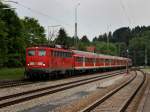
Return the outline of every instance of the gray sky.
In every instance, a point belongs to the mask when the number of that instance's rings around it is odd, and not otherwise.
[[[90,40],[95,36],[96,36],[105,32],[108,32],[108,30],[114,31],[116,29],[120,27],[127,26],[133,27],[137,25],[149,25],[150,23],[150,15],[149,11],[150,9],[149,4],[150,6],[150,0],[78,0],[80,1],[74,0],[12,0],[19,2],[19,3],[39,12],[43,13],[42,14],[29,10],[23,6],[12,3],[8,3],[13,7],[16,7],[16,10],[19,16],[22,18],[25,16],[33,17],[39,20],[40,24],[46,28],[47,30],[47,26],[54,25],[62,25],[66,30],[69,36],[73,36],[74,34],[74,13],[75,7],[77,3],[80,3],[80,6],[78,6],[78,35],[80,38],[84,35],[87,35]],[[46,15],[41,15],[44,14]]]

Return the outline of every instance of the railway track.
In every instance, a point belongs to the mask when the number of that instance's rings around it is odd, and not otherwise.
[[[132,83],[137,79],[137,72],[136,75],[135,75],[127,81],[118,87],[114,89],[101,98],[96,100],[96,101],[84,108],[85,109],[80,110],[80,112],[97,112],[104,111],[102,112],[111,111],[109,110],[116,112],[124,112],[126,111],[128,107],[131,103],[133,99],[144,84],[146,80],[146,76],[145,73],[142,73],[142,75],[143,75],[141,80],[139,81],[134,89],[130,91],[131,94],[127,95],[126,93],[129,93],[129,88],[132,89],[129,86]],[[125,90],[123,93],[123,89],[125,89],[126,87],[127,92],[125,93]],[[128,89],[127,87],[128,86]]]
[[[1,80],[0,83],[0,89],[6,88],[19,86],[32,84],[41,82],[39,81],[29,81],[26,79],[22,79],[18,80]],[[71,78],[76,77],[80,77],[78,76],[74,76]],[[87,75],[87,74],[86,73],[86,75]]]
[[[5,88],[14,87],[18,86],[31,84],[36,83],[32,81],[28,81],[23,79],[24,80],[14,80],[4,81],[0,81],[0,89]]]
[[[104,79],[108,78],[121,74],[125,73],[121,71],[121,72],[112,73],[108,73],[104,75],[100,76],[96,76],[91,78],[88,78],[76,81],[69,82],[62,84],[60,84],[52,86],[45,87],[33,90],[23,92],[15,94],[5,96],[1,97],[0,98],[0,108],[6,107],[9,106],[23,102],[34,99],[35,98],[41,97],[47,95],[51,94],[65,90],[75,87],[76,87],[86,84],[90,83]]]

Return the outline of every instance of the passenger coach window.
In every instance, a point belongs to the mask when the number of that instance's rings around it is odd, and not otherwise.
[[[29,50],[28,52],[28,56],[35,56],[35,50]]]
[[[81,57],[77,57],[76,60],[78,62],[83,62],[83,58]]]
[[[46,51],[44,50],[39,50],[39,56],[45,56],[46,55]]]

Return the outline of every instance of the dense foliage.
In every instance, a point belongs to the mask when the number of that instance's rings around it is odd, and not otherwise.
[[[137,66],[141,65],[145,65],[146,64],[150,65],[150,59],[147,57],[150,57],[150,45],[149,47],[150,41],[150,26],[138,26],[132,29],[131,29],[128,27],[123,27],[118,29],[112,33],[110,32],[108,36],[106,33],[97,37],[93,38],[93,42],[99,42],[104,41],[102,42],[107,42],[107,38],[108,39],[110,43],[114,43],[112,44],[116,46],[116,47],[117,52],[116,52],[118,56],[130,57],[133,61],[133,64]],[[112,50],[109,50],[111,55]],[[111,49],[110,47],[109,49]]]
[[[7,9],[10,7],[7,5],[5,5],[0,2],[0,67],[19,67],[24,65],[25,61],[25,48],[30,45],[35,44],[41,44],[45,42],[46,42],[45,34],[44,29],[38,22],[38,21],[33,18],[25,17],[24,19],[20,19],[17,15],[14,10],[10,9]]]
[[[86,51],[88,47],[93,46],[96,48],[93,52],[101,53],[106,54],[120,56],[128,57],[132,58],[134,65],[144,65],[146,62],[149,66],[150,64],[150,59],[146,57],[150,57],[150,26],[138,26],[132,29],[128,27],[124,27],[120,28],[113,32],[105,33],[94,37],[92,41],[90,41],[88,37],[85,35],[81,38],[76,38],[68,36],[65,30],[66,29],[61,28],[59,31],[57,38],[55,38],[52,42],[52,39],[50,43],[56,44],[60,44],[71,48]],[[0,68],[3,67],[19,67],[24,65],[25,61],[25,48],[36,44],[46,44],[49,42],[46,38],[44,27],[42,27],[36,19],[28,17],[23,18],[25,19],[20,19],[13,9],[3,9],[5,8],[9,8],[10,6],[3,4],[0,1]]]

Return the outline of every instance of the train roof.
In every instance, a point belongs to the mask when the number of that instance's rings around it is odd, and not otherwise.
[[[35,47],[29,47],[26,49],[49,49],[58,51],[71,52],[72,52],[72,50],[61,48],[56,48],[44,46],[37,46]]]
[[[131,60],[131,59],[123,57],[114,56],[102,54],[100,54],[89,52],[77,50],[74,50],[61,48],[56,47],[58,48],[47,46],[32,46],[34,47],[29,47],[26,49],[36,49],[34,48],[39,49],[51,49],[59,51],[62,51],[67,52],[65,51],[69,52],[73,52],[74,54],[74,56],[84,57],[82,56],[91,57],[96,57],[94,58],[99,57],[100,57],[108,59],[114,59],[125,60],[129,59],[127,60]]]
[[[100,57],[104,58],[108,59],[106,58],[111,59],[117,59],[124,60],[129,58],[127,58],[121,57],[108,55],[103,54],[99,54],[90,52],[75,50],[71,50],[75,53],[75,56],[80,56],[78,57],[82,56],[95,57]]]

